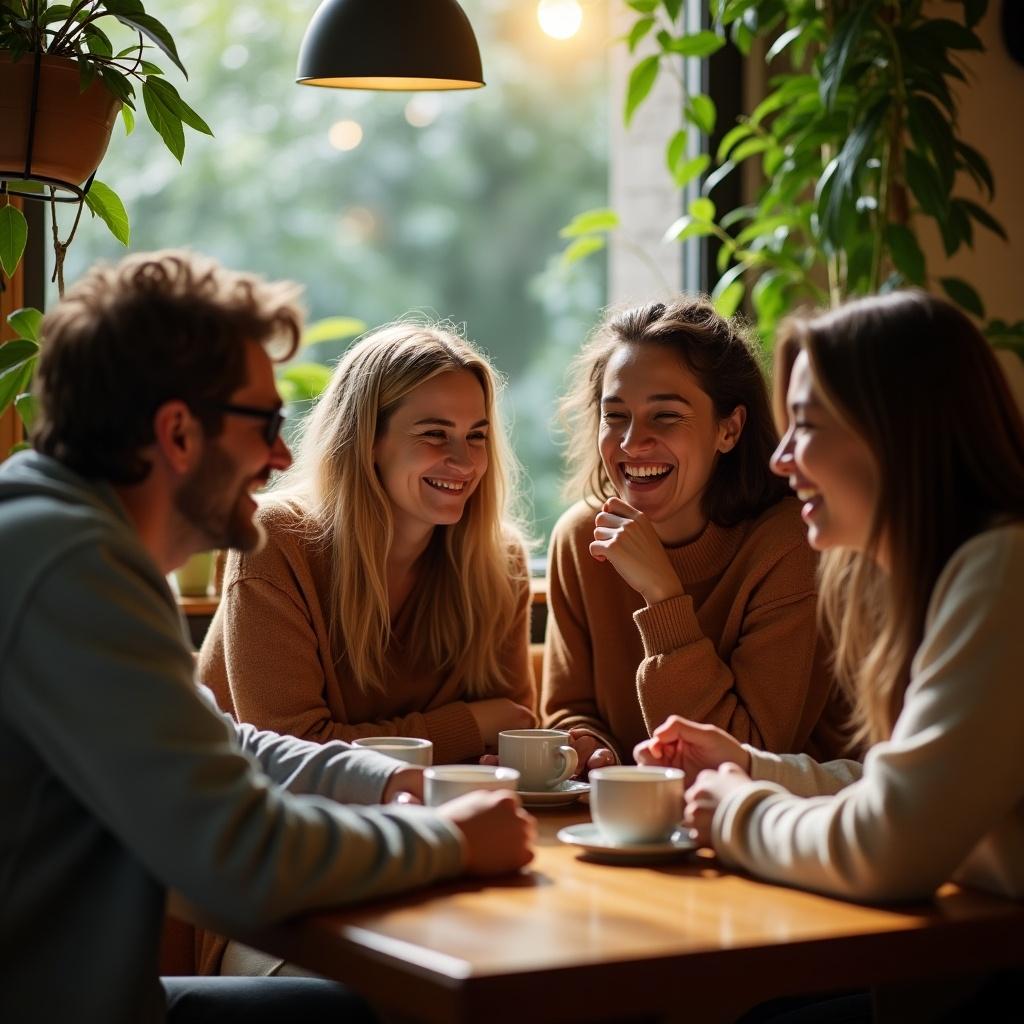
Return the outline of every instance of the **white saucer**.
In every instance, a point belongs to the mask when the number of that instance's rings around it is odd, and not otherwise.
[[[551,790],[543,791],[519,791],[520,799],[525,807],[553,807],[569,805],[576,801],[590,790],[589,783],[576,780],[566,780]]]
[[[677,829],[669,839],[651,843],[616,843],[606,837],[593,822],[588,822],[562,828],[557,834],[557,839],[564,843],[581,847],[584,852],[593,858],[624,863],[670,859],[696,849],[698,845],[688,829]]]

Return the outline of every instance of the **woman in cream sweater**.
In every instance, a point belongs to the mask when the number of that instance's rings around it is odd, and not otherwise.
[[[641,762],[683,765],[695,780],[686,797],[688,819],[724,860],[768,879],[848,898],[873,901],[924,898],[949,877],[1017,899],[1024,898],[1024,697],[1021,685],[1024,639],[1019,613],[1024,595],[1024,424],[987,343],[967,317],[948,304],[918,292],[859,301],[831,313],[790,323],[777,347],[777,410],[789,427],[774,457],[774,468],[797,489],[811,545],[825,553],[821,606],[835,639],[838,670],[855,703],[860,735],[872,745],[862,766],[847,762],[817,763],[806,757],[773,755],[737,743],[722,731],[672,718],[635,752]]]

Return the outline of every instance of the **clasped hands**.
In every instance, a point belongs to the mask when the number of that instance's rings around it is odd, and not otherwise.
[[[717,808],[727,797],[750,781],[750,755],[734,737],[715,726],[699,723],[677,716],[670,716],[663,724],[655,729],[651,737],[634,747],[634,757],[637,764],[681,768],[691,783],[685,792],[683,822],[695,832],[700,845],[711,845],[711,825]]]

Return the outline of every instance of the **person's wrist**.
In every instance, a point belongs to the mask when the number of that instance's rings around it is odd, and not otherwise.
[[[641,592],[648,606],[651,606],[681,595],[683,591],[682,583],[675,577],[671,582],[667,581],[657,581]]]

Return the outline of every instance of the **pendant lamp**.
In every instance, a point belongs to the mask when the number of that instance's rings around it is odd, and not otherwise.
[[[299,84],[338,88],[386,90],[441,90],[474,89],[484,85],[479,48],[467,16],[456,0],[324,0],[311,20],[300,48],[296,79]]]

